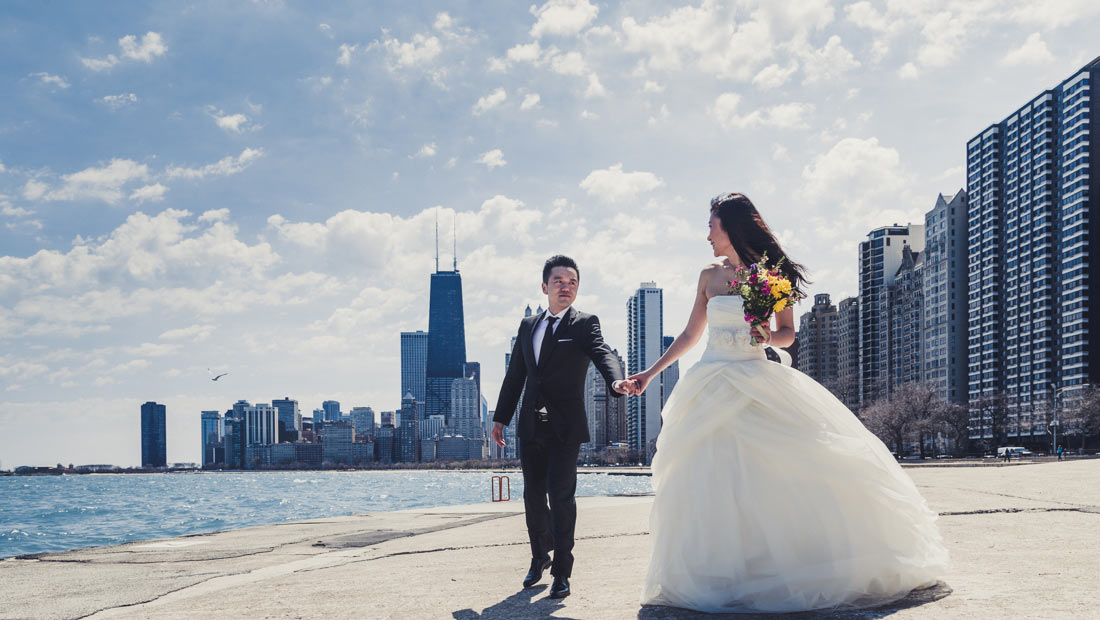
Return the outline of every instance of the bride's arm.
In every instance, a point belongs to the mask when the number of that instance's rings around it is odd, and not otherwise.
[[[700,275],[695,302],[686,327],[665,352],[651,367],[640,373],[629,378],[638,382],[638,393],[644,390],[650,380],[676,361],[697,344],[702,335],[707,323],[706,314],[707,301],[706,288],[717,266],[712,265],[705,268]]]

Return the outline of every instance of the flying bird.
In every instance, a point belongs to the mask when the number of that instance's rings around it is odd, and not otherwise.
[[[224,373],[217,374],[216,376],[212,376],[211,380],[214,381],[218,381],[220,378],[229,374],[228,372],[224,372]],[[212,375],[214,375],[213,370],[212,372],[210,368],[207,368],[208,373]]]

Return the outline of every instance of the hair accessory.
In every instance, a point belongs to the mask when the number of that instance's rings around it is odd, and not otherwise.
[[[710,203],[711,209],[727,201],[734,199],[738,194],[734,192],[729,192],[717,196],[711,199]]]

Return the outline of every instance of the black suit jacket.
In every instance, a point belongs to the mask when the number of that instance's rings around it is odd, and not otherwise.
[[[511,421],[521,394],[524,394],[517,427],[517,436],[528,440],[534,436],[535,422],[534,406],[536,395],[540,393],[557,436],[565,443],[584,443],[590,440],[584,404],[584,386],[589,360],[593,363],[607,383],[611,396],[623,396],[610,388],[613,382],[624,378],[617,358],[603,340],[598,318],[570,307],[562,318],[549,344],[540,353],[540,363],[536,365],[534,356],[533,333],[544,314],[524,318],[521,322],[516,341],[495,409],[494,421],[507,425]]]

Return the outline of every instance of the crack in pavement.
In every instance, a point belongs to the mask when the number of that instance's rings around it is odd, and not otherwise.
[[[1012,508],[990,509],[983,509],[971,511],[961,511],[945,512],[937,513],[941,516],[982,515],[1000,513],[1048,512],[1077,512],[1085,514],[1100,514],[1100,508],[1088,506],[1081,507],[1069,507],[1063,508],[1059,507],[1045,508]]]
[[[928,485],[918,485],[919,487],[931,489],[946,489],[997,496],[1030,501],[1041,503],[1051,503],[1080,508],[1096,510],[1100,510],[1100,506],[1061,501],[1052,499],[1042,498],[1036,498],[984,490],[958,487],[947,487]],[[1084,510],[1088,513],[1092,510]]]

